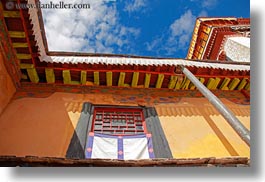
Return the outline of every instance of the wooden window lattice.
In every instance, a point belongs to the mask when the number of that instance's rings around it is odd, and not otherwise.
[[[143,134],[147,133],[144,119],[143,114],[141,109],[134,109],[112,108],[95,108],[94,113],[93,121],[92,132],[104,134],[122,135],[126,135]]]

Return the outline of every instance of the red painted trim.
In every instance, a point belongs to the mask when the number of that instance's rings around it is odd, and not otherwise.
[[[245,90],[241,90],[241,93],[248,99],[250,99],[250,93],[249,92]]]
[[[95,69],[87,69],[83,70],[85,69],[75,68],[61,68],[45,67],[36,67],[36,69],[41,69],[50,68],[56,70],[62,70],[79,71],[96,72],[94,71],[99,72],[124,72],[133,73],[137,70],[131,70],[124,69],[114,70],[98,69],[99,70]],[[171,72],[162,72],[150,71],[142,70],[138,70],[136,71],[142,73],[160,74],[171,75],[169,76],[174,75],[175,75],[174,72],[170,73]]]
[[[6,25],[5,18],[4,18],[2,6],[0,8],[0,21],[3,26],[1,26],[0,31],[0,54],[2,55],[4,64],[6,68],[8,73],[10,76],[15,87],[18,88],[21,86],[20,80],[21,78],[21,74],[20,69],[19,62],[16,56],[16,51],[14,50],[10,36],[8,32],[8,29]]]

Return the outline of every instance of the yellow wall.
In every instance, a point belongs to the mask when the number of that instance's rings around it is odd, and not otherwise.
[[[4,65],[4,61],[2,56],[0,52],[0,116],[9,102],[16,90],[14,85],[9,74],[8,73]]]
[[[182,99],[182,102],[175,104],[160,105],[156,107],[164,131],[174,158],[191,157],[216,157],[241,156],[250,157],[250,147],[242,141],[242,140],[235,132],[222,116],[211,106],[207,100],[202,98],[192,99],[185,98],[187,99]],[[224,99],[222,100],[237,116],[240,121],[250,130],[250,106],[238,105]]]
[[[66,152],[81,112],[82,106],[84,102],[91,102],[95,104],[107,104],[124,105],[124,103],[118,103],[111,94],[81,94],[61,93],[57,92],[46,98],[25,98],[14,100],[10,103],[0,117],[0,155],[10,155],[23,156],[27,155],[46,156],[65,157]],[[249,148],[234,132],[228,124],[219,116],[217,111],[203,98],[186,98],[177,103],[171,104],[160,104],[155,106],[159,115],[163,129],[167,138],[172,153],[175,158],[188,157],[218,157],[236,155],[245,156],[249,156]],[[239,118],[249,129],[249,106],[240,106],[223,99],[224,102],[236,113],[240,116]]]

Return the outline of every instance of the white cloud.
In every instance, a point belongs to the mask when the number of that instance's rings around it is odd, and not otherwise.
[[[146,50],[158,52],[165,51],[167,55],[171,55],[176,53],[178,51],[187,51],[191,38],[196,19],[196,17],[201,16],[207,16],[207,12],[206,11],[202,11],[196,16],[193,14],[191,10],[188,10],[177,19],[175,19],[169,27],[169,31],[161,36],[160,37],[156,37],[151,43],[146,43]]]
[[[177,36],[188,33],[193,28],[196,17],[192,14],[191,10],[189,10],[185,12],[180,18],[175,20],[170,26],[170,28],[172,36]]]
[[[202,3],[202,7],[208,8],[212,8],[216,6],[218,2],[217,0],[203,0]]]
[[[190,2],[196,2],[196,4],[197,4],[203,8],[211,9],[212,8],[216,7],[217,3],[218,5],[218,0],[190,0]]]
[[[147,4],[146,0],[133,0],[131,1],[126,3],[125,6],[124,10],[130,13],[133,12],[138,11],[143,8],[147,6]]]
[[[153,51],[156,47],[157,49],[157,45],[158,47],[162,42],[162,37],[160,37],[155,39],[150,43],[147,42],[145,45],[146,45],[146,49],[149,51]]]
[[[189,43],[192,31],[193,31],[194,23],[195,25],[196,16],[192,14],[191,10],[187,10],[181,17],[175,20],[170,26],[170,35],[168,39],[166,49],[169,55],[170,54],[171,54],[179,49],[181,50],[185,50],[187,47]]]
[[[90,3],[90,9],[42,9],[44,20],[45,30],[48,42],[49,50],[52,51],[67,51],[82,52],[115,53],[116,50],[128,49],[131,38],[136,38],[140,33],[140,29],[125,26],[119,23],[119,15],[115,3],[106,3],[106,0],[102,0],[72,1],[68,0],[64,3]],[[51,0],[43,0],[42,3],[49,3]],[[53,0],[53,3],[58,3],[62,0]]]

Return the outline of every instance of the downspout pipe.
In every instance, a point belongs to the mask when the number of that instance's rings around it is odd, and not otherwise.
[[[232,112],[232,111],[225,106],[221,101],[220,99],[219,99],[206,87],[186,68],[182,65],[181,64],[181,69],[182,71],[187,77],[197,88],[209,101],[222,115],[230,125],[242,139],[249,147],[250,145],[250,132],[236,117]]]

